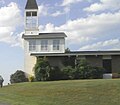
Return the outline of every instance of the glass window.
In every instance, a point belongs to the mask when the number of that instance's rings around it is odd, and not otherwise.
[[[37,16],[37,12],[35,12],[29,11],[31,12],[26,12],[26,16]]]
[[[47,51],[48,49],[48,40],[41,40],[41,50],[43,51]]]
[[[34,27],[34,29],[37,25],[37,17],[32,17],[32,27]]]
[[[32,28],[31,27],[32,18],[31,17],[27,17],[26,20],[26,25],[28,28]]]
[[[26,12],[26,16],[31,16],[31,12]]]
[[[53,40],[53,50],[59,50],[60,48],[60,41],[58,40]]]
[[[37,12],[32,12],[32,16],[37,16]]]
[[[35,28],[37,25],[37,12],[26,12],[26,27],[29,28]]]
[[[36,40],[30,40],[29,43],[29,51],[36,51]]]

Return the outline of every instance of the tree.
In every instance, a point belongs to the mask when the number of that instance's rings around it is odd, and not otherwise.
[[[92,66],[88,64],[86,60],[80,60],[80,61],[76,63],[75,79],[95,79],[102,78],[104,71],[105,70],[101,67]]]
[[[47,59],[45,58],[39,58],[37,59],[37,63],[36,63],[34,68],[35,76],[36,80],[39,81],[44,81],[49,80],[51,67],[50,66],[50,65]]]
[[[61,71],[62,71],[62,79],[68,80],[69,79],[74,79],[75,69],[70,66],[68,66],[64,67]]]
[[[17,70],[15,73],[10,76],[10,82],[13,83],[14,83],[27,82],[28,80],[26,77],[24,72],[20,70]]]
[[[96,79],[102,79],[103,77],[103,76],[105,69],[101,67],[92,67],[91,78]]]
[[[70,53],[71,52],[69,48],[66,48],[65,51],[65,53]]]
[[[75,70],[76,68],[75,75],[75,79],[88,79],[90,75],[91,65],[90,67],[86,60],[80,60],[76,62],[76,66]]]

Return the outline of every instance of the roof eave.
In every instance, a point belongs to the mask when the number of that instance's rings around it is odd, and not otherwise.
[[[88,51],[84,52],[86,51],[82,51],[80,52],[76,52],[62,53],[40,53],[38,52],[34,53],[36,52],[31,52],[30,55],[33,56],[93,56],[93,55],[97,56],[101,55],[99,56],[108,55],[120,55],[120,51],[89,51],[91,52]]]

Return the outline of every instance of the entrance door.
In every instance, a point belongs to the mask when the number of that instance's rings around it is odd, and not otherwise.
[[[103,59],[103,68],[105,69],[105,73],[112,73],[112,60],[110,59]]]

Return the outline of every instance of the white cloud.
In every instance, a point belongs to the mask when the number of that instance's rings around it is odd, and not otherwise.
[[[70,5],[78,3],[83,1],[92,2],[94,1],[91,0],[63,0],[61,6],[70,6]]]
[[[54,13],[50,14],[50,16],[55,17],[66,14],[67,13],[71,10],[70,9],[69,7],[66,7],[62,10],[64,11],[57,11]]]
[[[70,9],[69,7],[64,7],[63,9],[59,10],[56,9],[58,8],[54,8],[47,6],[49,5],[45,5],[41,4],[43,5],[38,6],[39,10],[38,13],[40,17],[43,16],[50,16],[55,17],[66,14],[67,13],[71,10]],[[56,10],[54,9],[58,10],[55,12],[51,12],[50,14],[50,11]]]
[[[113,10],[111,11],[119,10],[120,8],[120,0],[100,0],[100,3],[95,3],[91,5],[89,5],[91,6],[84,9],[84,10],[90,12],[94,12],[99,11],[103,10],[101,11],[106,10]]]
[[[4,27],[8,26],[6,27],[11,26],[13,27],[20,24],[21,22],[21,18],[20,11],[16,3],[11,2],[11,3],[4,7],[1,7],[0,10],[0,15],[1,13],[0,18],[0,26]]]
[[[57,27],[50,23],[45,26],[40,26],[40,32],[61,32],[61,31],[66,33],[68,37],[67,38],[67,42],[69,46],[71,45],[75,45],[80,47],[78,48],[85,48],[82,46],[85,46],[89,44],[90,43],[94,44],[95,43],[99,41],[100,41],[102,44],[103,40],[108,40],[115,39],[115,37],[119,37],[120,31],[119,29],[120,25],[120,12],[117,12],[113,14],[111,13],[106,13],[108,14],[103,13],[98,15],[91,15],[86,18],[81,18],[74,20],[70,20],[64,24],[60,26]],[[98,45],[100,45],[99,42]],[[111,43],[110,46],[112,46]],[[106,41],[105,43],[107,43]]]
[[[20,32],[22,33],[15,35],[17,36],[13,36],[12,40],[13,38],[13,44],[12,42],[11,47],[20,46],[22,48],[24,48],[24,43],[23,45],[24,42],[22,38],[22,36],[24,33],[25,32]]]
[[[80,48],[79,50],[102,50],[105,49],[103,50],[109,49],[113,49],[111,50],[116,49],[120,49],[120,47],[117,46],[120,45],[120,40],[118,39],[110,39],[112,40],[108,40],[95,43],[90,45],[86,45],[86,46]]]
[[[39,11],[38,12],[39,16],[47,16],[48,14],[48,7],[44,5],[40,5],[39,7],[38,5]]]
[[[55,13],[51,14],[51,16],[56,17],[63,14],[61,11],[56,11]]]
[[[58,9],[54,7],[53,9],[53,7],[49,7],[49,5],[45,5],[41,4],[43,5],[38,6],[39,10],[38,14],[40,15],[38,16],[48,16],[55,17],[63,15],[69,12],[70,11],[70,7],[65,7],[59,10],[57,10]],[[53,11],[55,10],[57,11],[54,12],[50,12]]]
[[[82,1],[83,0],[63,0],[62,4],[60,5],[63,6],[68,6],[75,3]]]
[[[22,17],[20,11],[20,9],[19,9],[17,4],[13,2],[12,2],[6,6],[0,8],[0,15],[1,13],[0,20],[0,42],[3,42],[11,44],[11,45],[16,43],[17,42],[16,40],[16,36],[14,34],[16,33],[14,33],[16,29],[16,27],[21,25],[22,23]]]

